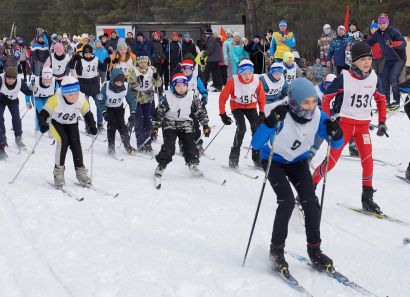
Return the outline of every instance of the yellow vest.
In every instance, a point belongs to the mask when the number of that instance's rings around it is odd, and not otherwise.
[[[280,32],[274,32],[272,36],[272,37],[275,41],[276,46],[276,50],[274,54],[274,58],[283,59],[283,54],[286,52],[291,51],[291,48],[280,40],[280,39],[282,36]],[[293,33],[291,32],[287,32],[289,33],[283,36],[287,39],[291,39],[293,37]]]

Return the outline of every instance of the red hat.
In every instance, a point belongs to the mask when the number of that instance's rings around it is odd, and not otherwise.
[[[188,85],[188,80],[186,76],[181,73],[175,73],[173,77],[172,78],[172,84],[173,88],[176,84],[180,83],[184,83],[182,84]]]
[[[152,33],[153,38],[155,36],[157,36],[159,39],[161,36],[161,32],[160,31],[156,31]]]
[[[193,69],[194,65],[194,61],[187,59],[185,61],[184,59],[181,63],[181,68],[190,67],[192,67]]]

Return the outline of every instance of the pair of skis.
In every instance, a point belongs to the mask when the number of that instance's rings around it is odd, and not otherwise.
[[[54,188],[60,191],[70,198],[72,198],[80,202],[85,200],[85,197],[69,190],[64,186],[56,186],[54,183],[47,181],[48,184]],[[84,188],[85,188],[89,189],[101,195],[113,198],[117,198],[119,195],[119,193],[111,193],[99,188],[92,185],[91,184],[85,185],[75,182],[74,185]]]
[[[222,186],[226,184],[226,179],[220,180],[215,179],[207,176],[203,174],[197,176],[193,176],[194,179],[201,179],[213,184],[215,184],[221,186]],[[161,190],[162,182],[162,176],[160,175],[156,175],[155,173],[154,178],[154,180],[155,188],[159,190],[160,188]]]

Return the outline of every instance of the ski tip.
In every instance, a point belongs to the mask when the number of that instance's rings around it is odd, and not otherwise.
[[[115,193],[117,194],[113,195],[113,198],[118,198],[119,197],[119,193]]]
[[[226,183],[226,179],[224,179],[222,183],[221,184],[221,185],[225,185]]]

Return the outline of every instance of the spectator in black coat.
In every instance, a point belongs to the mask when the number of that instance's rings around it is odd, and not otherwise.
[[[138,32],[136,36],[137,39],[134,46],[132,43],[130,47],[132,51],[137,57],[142,56],[148,56],[151,62],[151,64],[154,64],[156,55],[156,51],[153,43],[149,40],[145,39],[145,37],[142,32]]]
[[[261,43],[260,35],[256,33],[253,37],[253,39],[249,44],[244,47],[245,51],[249,52],[250,54],[250,59],[254,65],[254,73],[256,74],[260,74],[264,73],[264,48],[262,44]]]
[[[111,34],[111,38],[107,41],[106,46],[107,50],[110,45],[115,51],[117,48],[117,46],[119,38],[116,31],[112,31]]]
[[[183,37],[182,48],[182,52],[184,57],[187,54],[192,54],[195,58],[197,54],[195,45],[193,42],[189,33],[185,33]]]

